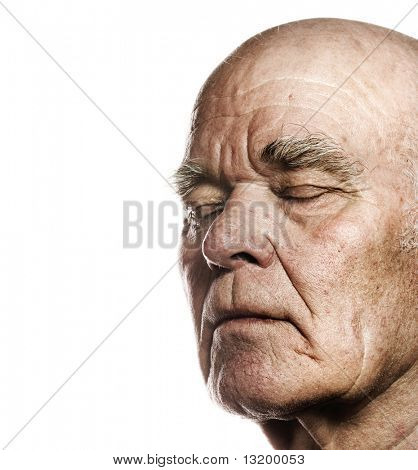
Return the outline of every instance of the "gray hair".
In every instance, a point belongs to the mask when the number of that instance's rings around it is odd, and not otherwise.
[[[280,168],[286,171],[301,169],[312,169],[322,171],[333,175],[341,182],[354,187],[365,167],[359,160],[355,160],[348,155],[339,144],[327,135],[320,133],[312,133],[305,137],[298,137],[295,135],[283,136],[264,147],[261,152],[260,160],[266,163],[276,165]]]

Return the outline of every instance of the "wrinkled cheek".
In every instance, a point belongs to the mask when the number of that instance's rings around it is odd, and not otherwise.
[[[367,225],[358,220],[337,218],[332,221],[323,222],[311,230],[306,226],[303,231],[296,227],[291,235],[294,246],[282,247],[279,253],[282,264],[299,295],[311,311],[312,328],[310,337],[318,349],[318,353],[326,359],[328,355],[340,354],[342,361],[354,363],[362,357],[353,357],[361,353],[362,345],[361,317],[368,308],[368,285],[373,281],[373,273],[370,267],[376,242],[373,233]]]
[[[282,246],[280,252],[282,262],[289,274],[300,281],[301,287],[310,286],[327,294],[332,293],[327,289],[342,286],[347,280],[345,276],[351,276],[361,270],[367,262],[371,252],[378,243],[375,226],[372,220],[363,220],[357,213],[349,217],[336,217],[319,221],[313,221],[302,226],[294,224],[289,226],[288,239],[292,242]]]
[[[358,218],[354,219],[337,219],[319,226],[312,235],[313,239],[331,246],[339,253],[347,252],[349,254],[357,252],[376,242],[374,235],[374,229],[372,221],[362,220]]]

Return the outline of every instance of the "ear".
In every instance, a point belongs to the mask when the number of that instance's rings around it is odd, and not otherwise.
[[[275,450],[308,450],[321,449],[311,436],[300,423],[296,420],[282,421],[284,420],[269,420],[259,424],[271,444]]]

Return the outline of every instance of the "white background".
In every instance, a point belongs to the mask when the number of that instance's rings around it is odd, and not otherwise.
[[[122,202],[128,200],[157,202],[176,199],[170,187],[0,5],[0,376],[0,447],[8,442],[156,282],[176,262],[177,248],[159,248],[156,227],[153,247],[122,249]],[[278,24],[309,17],[342,17],[393,27],[414,6],[412,1],[381,2],[247,1],[146,2],[130,0],[4,0],[7,7],[166,178],[171,174],[182,158],[191,109],[197,91],[208,74],[232,50],[251,35]],[[175,267],[0,455],[0,468],[113,468],[112,455],[170,454],[241,455],[254,452],[268,453],[272,450],[256,425],[218,409],[209,401],[198,366],[192,324],[177,268]],[[415,37],[418,8],[397,29]]]

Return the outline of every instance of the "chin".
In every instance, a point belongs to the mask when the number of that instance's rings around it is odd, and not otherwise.
[[[267,337],[266,344],[259,340],[255,342],[241,336],[237,342],[235,338],[219,335],[214,337],[211,354],[211,365],[207,383],[210,395],[215,402],[228,411],[257,421],[269,419],[290,419],[305,409],[341,397],[352,385],[351,381],[344,380],[345,376],[334,368],[318,362],[308,354],[303,354],[292,341],[283,342],[278,352],[271,353],[271,346]]]
[[[284,377],[277,370],[273,370],[267,364],[252,360],[250,361],[242,357],[238,364],[231,364],[225,363],[218,373],[211,371],[208,381],[209,392],[214,401],[228,411],[254,420],[277,419],[289,419],[298,411],[318,401],[317,395],[312,388],[298,382],[295,376],[291,375]]]

